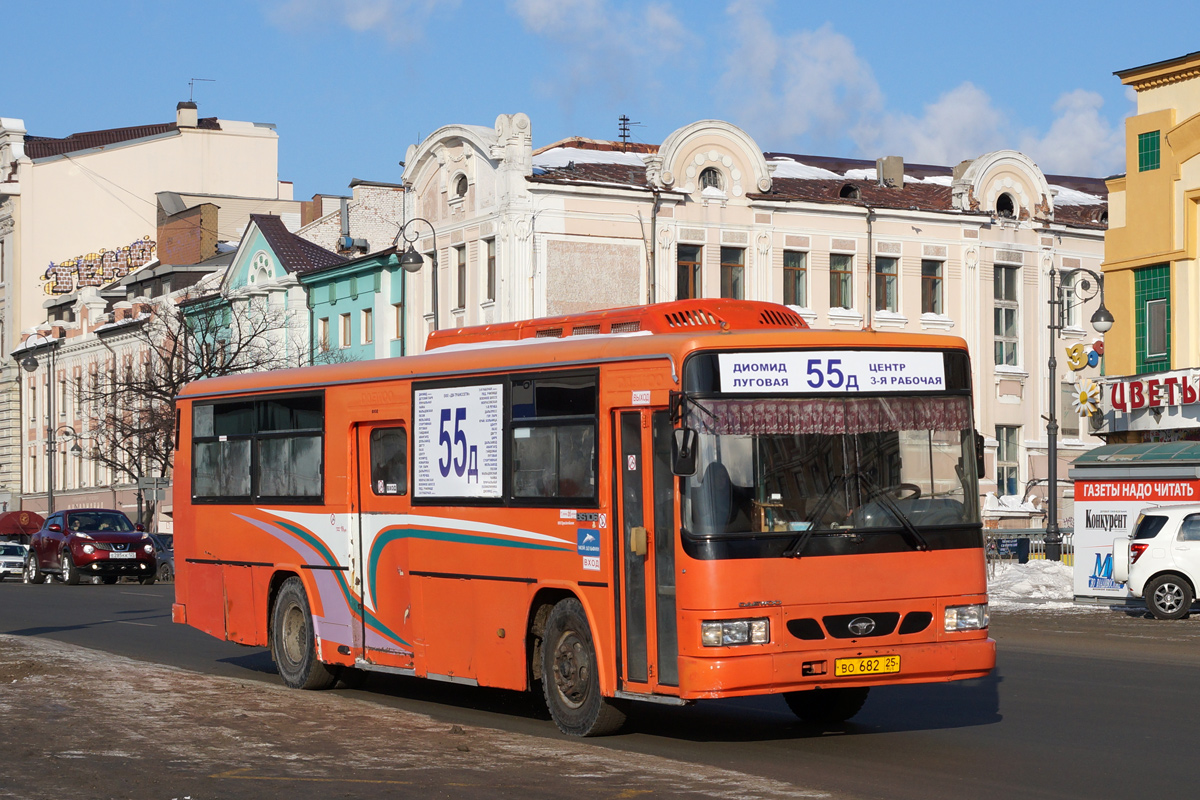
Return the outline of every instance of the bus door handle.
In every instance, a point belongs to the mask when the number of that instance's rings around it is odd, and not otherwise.
[[[643,526],[635,526],[630,529],[629,536],[629,549],[636,555],[645,556],[647,552],[647,542],[648,536],[647,529]]]

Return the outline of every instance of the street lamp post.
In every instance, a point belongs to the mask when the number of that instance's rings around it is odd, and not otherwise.
[[[414,228],[410,233],[410,227],[415,223],[422,223],[429,227],[433,237],[434,247],[431,258],[432,264],[432,286],[433,328],[435,332],[439,329],[438,320],[439,307],[438,294],[438,266],[436,236],[436,231],[434,227],[428,220],[421,218],[414,218],[405,222],[393,241],[394,247],[402,238],[407,245],[400,259],[401,266],[408,272],[415,273],[420,271],[424,264],[424,257],[416,251],[414,244],[419,237]]]
[[[54,420],[55,404],[56,354],[59,343],[57,339],[48,339],[48,353],[47,406],[46,443],[45,447],[47,466],[47,517],[54,512],[55,457],[58,449],[57,445],[58,433],[64,430],[69,431],[68,439],[77,439],[78,433],[69,425],[55,425]],[[21,366],[27,371],[33,373],[39,368],[39,362],[34,355],[30,354],[21,359]],[[82,451],[77,441],[69,451],[78,456]],[[44,342],[35,346],[40,347]],[[38,337],[44,339],[49,337]]]
[[[1050,305],[1048,374],[1049,382],[1049,414],[1047,424],[1048,452],[1048,493],[1047,524],[1045,538],[1045,559],[1052,561],[1061,561],[1062,549],[1062,536],[1057,517],[1057,448],[1058,426],[1056,411],[1058,393],[1056,383],[1056,347],[1059,333],[1065,325],[1066,310],[1068,306],[1065,287],[1058,281],[1059,273],[1052,267],[1050,271]],[[1114,318],[1104,305],[1104,287],[1103,276],[1087,268],[1075,268],[1061,272],[1063,280],[1083,272],[1095,280],[1097,289],[1093,290],[1086,279],[1079,282],[1079,288],[1073,291],[1081,303],[1098,295],[1101,303],[1090,319],[1093,329],[1102,335],[1112,328]]]

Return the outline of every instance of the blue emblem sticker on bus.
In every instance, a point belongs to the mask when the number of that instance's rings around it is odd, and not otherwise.
[[[578,539],[578,551],[580,555],[587,556],[599,556],[600,552],[599,535],[599,531],[594,529],[581,528],[577,529]]]

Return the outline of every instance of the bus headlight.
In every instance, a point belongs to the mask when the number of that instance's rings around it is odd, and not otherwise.
[[[770,642],[769,619],[765,618],[752,619],[707,621],[702,622],[702,645],[706,647],[729,646],[752,644],[765,644]]]
[[[950,632],[987,629],[989,622],[988,603],[959,606],[950,606],[945,608],[944,623],[944,631]]]

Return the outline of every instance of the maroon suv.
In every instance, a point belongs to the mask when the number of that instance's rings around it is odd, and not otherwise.
[[[25,583],[43,583],[48,575],[57,575],[62,582],[73,585],[92,577],[99,577],[106,583],[114,583],[121,577],[137,577],[142,584],[154,584],[156,575],[156,558],[153,540],[139,525],[135,526],[123,512],[109,509],[75,509],[51,514],[32,536],[24,577]]]

